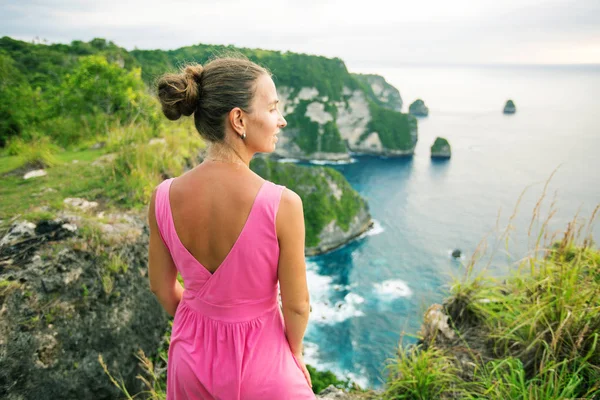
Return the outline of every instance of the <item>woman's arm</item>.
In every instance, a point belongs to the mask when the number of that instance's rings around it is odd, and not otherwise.
[[[296,355],[302,355],[302,343],[308,320],[310,310],[309,295],[306,278],[306,269],[304,252],[305,248],[305,230],[302,200],[298,195],[289,189],[285,189],[282,195],[276,221],[276,227],[280,250],[278,271],[286,335],[292,352]]]
[[[151,290],[167,313],[174,316],[182,295],[184,289],[177,279],[177,271],[169,251],[165,245],[159,232],[156,220],[155,205],[156,189],[151,199],[148,211],[148,220],[150,231],[148,266],[148,273]]]

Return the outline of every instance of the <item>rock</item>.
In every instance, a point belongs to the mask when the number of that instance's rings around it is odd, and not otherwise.
[[[376,391],[370,391],[368,397],[364,394],[354,393],[349,393],[330,384],[328,387],[324,389],[318,394],[316,396],[317,399],[340,400],[350,400],[373,399],[380,399],[383,397],[381,392],[380,394]]]
[[[442,306],[438,304],[433,304],[425,313],[423,325],[421,329],[421,333],[424,338],[430,338],[434,337],[438,339],[446,339],[451,340],[455,338],[455,333],[449,325],[448,322],[449,317],[446,315]],[[441,333],[442,337],[439,336]]]
[[[347,392],[346,394],[343,390],[339,389],[332,385],[329,385],[329,386],[321,391],[317,397],[317,398],[322,399],[339,400],[348,399]]]
[[[505,114],[514,114],[516,111],[516,107],[513,101],[512,100],[508,100],[505,105],[503,112]]]
[[[37,169],[39,170],[33,170],[26,173],[23,177],[23,179],[28,179],[45,176],[47,175],[47,172],[46,171],[42,169]]]
[[[31,237],[35,236],[35,231],[36,225],[28,221],[18,221],[12,224],[8,232],[0,241],[0,248],[4,246],[9,246],[23,239],[31,238]]]
[[[106,146],[106,142],[102,141],[103,142],[97,142],[89,148],[95,150],[103,148]]]
[[[93,201],[91,202],[81,198],[64,198],[63,203],[72,207],[85,211],[98,207],[98,203]]]
[[[123,395],[111,382],[97,359],[101,354],[111,373],[121,379],[131,393],[139,393],[144,389],[137,375],[144,375],[135,354],[140,348],[150,357],[154,356],[168,326],[168,317],[148,288],[148,278],[139,271],[147,269],[148,229],[134,239],[122,239],[110,245],[101,240],[95,245],[104,247],[91,249],[85,238],[76,236],[64,226],[74,225],[72,221],[54,221],[36,224],[26,222],[14,224],[3,242],[15,242],[10,246],[0,246],[0,263],[10,259],[9,267],[0,266],[0,281],[11,282],[0,294],[0,398],[48,400],[53,399],[117,399]],[[107,268],[107,256],[116,254],[128,267],[115,272]],[[17,246],[24,241],[33,249],[16,258],[15,253],[23,253],[23,248]],[[143,215],[129,218],[137,224],[132,229],[145,224]]]
[[[426,108],[424,101],[420,99],[416,99],[409,107],[409,113],[415,116],[421,117],[425,117],[428,116],[429,110],[427,106]]]
[[[62,227],[64,229],[71,232],[75,232],[77,230],[77,226],[73,224],[67,223],[65,224],[63,224]]]
[[[372,74],[350,74],[354,77],[370,86],[376,99],[380,102],[382,106],[391,110],[399,112],[401,111],[403,103],[399,90],[388,83],[383,76]]]
[[[445,138],[437,137],[431,147],[431,158],[444,159],[449,159],[451,156],[451,148],[448,142]]]
[[[452,252],[452,257],[456,258],[460,258],[461,256],[461,250],[457,249],[454,249]]]

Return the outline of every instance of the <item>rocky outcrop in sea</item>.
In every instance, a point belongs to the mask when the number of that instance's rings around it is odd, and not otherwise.
[[[504,114],[512,114],[516,113],[516,107],[513,101],[512,100],[508,100],[505,105],[503,111]]]
[[[415,116],[420,117],[424,117],[428,116],[429,110],[427,106],[425,104],[423,100],[419,99],[416,99],[409,107],[409,113]]]
[[[451,156],[451,147],[446,138],[437,137],[431,147],[431,159],[449,159]]]

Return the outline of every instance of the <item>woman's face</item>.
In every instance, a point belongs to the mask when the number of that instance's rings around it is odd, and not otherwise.
[[[277,134],[279,133],[281,128],[285,127],[287,123],[280,112],[278,105],[279,101],[274,83],[270,76],[265,74],[257,79],[255,94],[250,105],[252,111],[248,115],[248,125],[246,131],[246,145],[256,152],[269,153],[274,151],[278,140]]]

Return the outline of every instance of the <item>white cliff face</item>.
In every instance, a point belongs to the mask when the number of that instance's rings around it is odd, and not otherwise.
[[[351,150],[358,147],[358,141],[360,137],[366,130],[371,118],[367,100],[362,92],[358,90],[353,92],[345,86],[343,92],[347,99],[347,105],[342,101],[335,104],[338,110],[336,123],[343,139],[346,140]]]
[[[366,150],[375,152],[378,151],[384,151],[384,149],[378,134],[377,132],[371,132],[363,142],[361,142],[360,146],[357,146],[357,150]]]
[[[292,92],[291,88],[283,86],[277,88],[277,92],[279,100],[278,106],[281,112],[284,116],[293,112],[295,107],[293,101],[290,97]]]
[[[389,93],[386,91],[384,86],[378,82],[372,82],[371,84],[371,88],[376,96],[382,100],[382,101],[387,102],[389,101]]]
[[[369,107],[369,102],[364,92],[360,90],[353,90],[347,87],[342,88],[343,100],[332,103],[338,111],[333,115],[325,110],[325,104],[328,100],[328,96],[320,96],[318,90],[313,87],[304,87],[293,96],[294,90],[288,87],[281,86],[277,88],[280,101],[280,109],[284,117],[294,112],[301,101],[312,101],[307,105],[305,117],[319,124],[319,133],[322,134],[324,125],[334,120],[341,137],[348,147],[349,151],[360,153],[396,155],[403,155],[412,154],[413,149],[405,150],[389,150],[384,147],[377,132],[368,132],[368,125],[372,118]],[[296,129],[292,128],[285,128],[277,145],[276,154],[281,157],[305,159],[306,155],[294,141],[295,136],[302,133]],[[369,81],[375,95],[382,101],[387,101],[395,96],[391,89],[378,80]],[[322,152],[319,143],[317,151],[310,155],[311,159],[325,159],[334,160],[347,159],[350,155],[342,153],[332,153]],[[415,144],[417,133],[415,129],[411,134]]]
[[[327,180],[328,185],[331,190],[331,192],[336,199],[337,200],[339,201],[341,198],[343,194],[342,190],[331,180]]]
[[[308,105],[306,111],[306,115],[311,121],[316,122],[322,125],[326,124],[328,122],[333,121],[333,116],[324,110],[325,104],[318,102],[314,102],[309,104]]]
[[[298,94],[295,99],[295,102],[298,103],[302,100],[312,100],[316,98],[319,94],[318,90],[316,88],[312,87],[311,88],[303,87]]]

